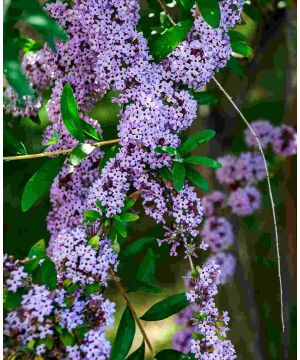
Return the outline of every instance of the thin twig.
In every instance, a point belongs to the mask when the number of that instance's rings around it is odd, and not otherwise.
[[[278,274],[280,289],[280,295],[281,315],[282,329],[284,333],[285,327],[284,321],[283,304],[283,290],[282,286],[281,267],[280,256],[278,231],[276,218],[275,207],[271,185],[267,162],[265,156],[265,155],[258,137],[248,121],[239,109],[231,97],[217,80],[214,76],[212,79],[221,91],[226,97],[235,109],[249,129],[255,138],[258,145],[259,150],[262,156],[266,173],[269,195],[271,203],[272,210],[273,220],[275,235],[276,248],[277,256],[278,270]]]
[[[22,160],[38,158],[47,157],[56,155],[60,155],[68,153],[69,153],[75,148],[69,148],[71,149],[66,149],[58,150],[50,152],[44,152],[35,154],[23,155],[13,156],[3,157],[4,162],[5,161]],[[118,139],[115,139],[111,140],[93,143],[91,145],[96,146],[94,147],[99,147],[112,144],[118,143],[120,140]]]
[[[133,306],[130,301],[128,296],[125,290],[117,277],[112,269],[110,269],[110,273],[113,280],[118,290],[123,297],[126,301],[139,328],[141,332],[145,342],[147,345],[151,354],[151,355],[154,360],[154,351],[141,322]]]
[[[176,25],[175,21],[173,19],[170,14],[169,14],[167,9],[166,6],[162,0],[157,0],[163,10],[171,23],[173,24],[171,25]]]

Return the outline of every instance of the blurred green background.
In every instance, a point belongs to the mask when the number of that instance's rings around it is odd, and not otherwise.
[[[221,287],[217,302],[221,309],[228,310],[232,319],[229,336],[236,348],[239,359],[247,360],[254,359],[296,359],[296,198],[296,159],[294,157],[279,163],[272,177],[272,185],[275,196],[276,209],[279,226],[284,292],[284,306],[286,326],[286,332],[281,334],[279,299],[279,289],[274,236],[270,206],[265,183],[260,187],[263,194],[263,206],[255,215],[242,219],[232,218],[235,232],[235,241],[232,251],[238,256],[238,265],[235,277],[225,286]],[[245,23],[238,29],[246,35],[255,52],[251,59],[240,61],[246,76],[241,78],[228,69],[221,71],[217,77],[236,102],[249,120],[268,119],[274,124],[285,123],[296,126],[296,30],[295,7],[293,3],[288,7],[274,6],[263,13],[257,24],[246,16]],[[26,213],[21,212],[20,201],[24,186],[32,174],[45,162],[44,158],[14,162],[4,162],[4,251],[21,257],[25,257],[30,247],[41,238],[49,240],[49,234],[46,229],[46,217],[50,207],[48,194]],[[208,148],[201,148],[201,155],[204,150],[214,158],[229,152],[238,152],[246,149],[243,142],[244,125],[234,110],[213,84],[208,84],[207,89],[212,91],[220,100],[216,106],[199,106],[199,115],[190,130],[191,133],[206,128],[216,129],[217,135]],[[182,256],[174,257],[168,256],[168,249],[155,247],[157,263],[156,276],[157,283],[164,291],[158,295],[151,295],[141,292],[131,293],[130,298],[136,307],[138,314],[142,314],[152,304],[168,296],[185,290],[182,277],[186,274],[188,267]],[[40,111],[38,119],[13,119],[5,114],[5,121],[9,122],[18,138],[22,140],[30,154],[43,151],[40,144],[43,131],[48,123],[45,108]],[[118,119],[116,105],[110,104],[113,94],[109,93],[92,111],[92,116],[98,119],[103,127],[105,139],[115,138]],[[146,331],[151,339],[156,351],[171,346],[172,336],[179,329],[170,318],[159,322],[144,323]],[[131,228],[127,242],[146,236],[160,236],[162,229],[147,217],[142,217],[140,221]],[[117,303],[116,326],[107,334],[112,339],[125,304],[112,285],[106,294]],[[131,263],[120,272],[125,276],[132,276],[140,260],[135,263]],[[206,173],[213,190],[217,186],[214,180],[213,172]],[[139,333],[134,342],[133,350],[141,343],[141,337]],[[4,145],[4,154],[11,155],[11,150]],[[202,265],[204,258],[198,257],[198,263]]]

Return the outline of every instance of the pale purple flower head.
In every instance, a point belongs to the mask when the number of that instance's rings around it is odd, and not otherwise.
[[[278,155],[286,157],[296,154],[297,148],[296,137],[296,133],[292,126],[285,125],[281,125],[280,127],[276,127],[273,132],[273,139],[272,143],[274,152]]]
[[[219,277],[221,285],[226,283],[231,279],[234,274],[236,266],[236,259],[231,253],[225,252],[219,252],[207,258],[207,263],[212,262],[216,263],[219,267],[220,271],[220,275]]]
[[[228,200],[228,205],[230,206],[233,213],[240,216],[245,216],[250,215],[260,207],[261,199],[261,194],[254,186],[250,186],[245,188],[240,188],[232,192]]]
[[[205,216],[209,216],[216,215],[216,212],[220,209],[224,207],[225,203],[225,195],[223,192],[219,191],[215,191],[210,194],[206,195],[203,196],[202,201]]]
[[[273,127],[269,121],[267,120],[258,120],[251,123],[251,126],[258,138],[263,149],[267,147],[268,144],[272,141],[273,137]],[[250,147],[258,147],[257,141],[256,139],[250,130],[251,129],[246,129],[245,132],[245,140],[246,144]]]
[[[228,248],[232,244],[234,237],[232,227],[232,225],[223,217],[212,216],[212,217],[207,218],[205,222],[201,231],[201,235],[203,240],[207,243],[213,252],[217,252],[224,249]]]

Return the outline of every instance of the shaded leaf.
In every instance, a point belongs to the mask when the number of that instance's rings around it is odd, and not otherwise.
[[[138,254],[148,247],[149,245],[154,243],[156,242],[156,238],[154,237],[145,237],[135,241],[135,242],[131,244],[122,251],[121,250],[120,257],[120,258],[124,259],[125,258],[130,258]]]
[[[195,185],[204,191],[207,192],[209,191],[209,186],[206,180],[201,174],[194,170],[190,168],[186,168],[186,177]]]
[[[245,73],[240,63],[237,59],[232,56],[231,56],[229,60],[228,61],[226,66],[231,70],[238,76],[241,78],[243,78],[245,77]]]
[[[193,92],[192,94],[193,98],[197,101],[198,105],[213,105],[218,103],[219,102],[219,98],[209,91],[202,91],[200,92]]]
[[[135,333],[135,321],[131,312],[130,308],[127,306],[124,311],[118,328],[114,343],[112,348],[110,360],[124,360],[130,349],[132,345]]]
[[[143,360],[145,355],[145,345],[144,341],[143,341],[139,348],[135,351],[128,357],[127,356],[127,360]]]
[[[185,173],[185,169],[182,163],[178,162],[174,162],[173,167],[173,179],[174,189],[178,192],[182,189],[184,185]]]
[[[203,130],[191,136],[180,146],[179,150],[181,154],[182,155],[186,155],[185,154],[190,152],[200,145],[205,143],[212,139],[216,134],[217,133],[213,130]]]
[[[4,309],[10,310],[11,309],[16,309],[20,306],[22,301],[22,297],[23,293],[20,291],[19,291],[15,293],[11,291],[8,291],[4,290],[3,295],[3,305]]]
[[[222,165],[218,162],[210,158],[206,157],[205,157],[191,156],[193,157],[188,157],[184,159],[184,161],[185,163],[201,165],[206,167],[210,167],[215,168],[217,169],[222,167]]]
[[[188,306],[190,304],[189,303],[184,292],[180,294],[174,295],[167,298],[155,304],[140,318],[141,320],[152,321],[156,321],[164,319],[168,317],[177,313]]]
[[[155,357],[158,360],[192,360],[192,358],[188,355],[183,353],[176,350],[170,349],[165,349],[156,354]]]
[[[14,134],[11,128],[5,123],[4,124],[4,130],[3,134],[4,142],[5,142],[10,145],[11,148],[14,149],[17,154],[26,155],[27,153],[27,151],[24,145]]]
[[[49,290],[55,290],[57,287],[57,275],[56,268],[54,262],[47,257],[43,261],[38,272],[38,276],[39,282],[45,285],[46,285]]]
[[[24,212],[31,208],[36,201],[47,191],[48,191],[54,179],[58,174],[62,166],[64,161],[64,157],[60,156],[59,157],[53,158],[47,161],[29,180],[25,186],[22,197],[21,206],[23,212]]]
[[[75,166],[79,165],[95,148],[96,147],[89,144],[85,143],[84,144],[80,144],[75,147],[70,153],[69,156],[69,160],[72,165]]]
[[[186,20],[179,22],[175,25],[167,30],[162,34],[158,36],[153,40],[149,43],[150,51],[156,61],[160,61],[164,59],[168,55],[185,39],[193,24],[193,20]]]

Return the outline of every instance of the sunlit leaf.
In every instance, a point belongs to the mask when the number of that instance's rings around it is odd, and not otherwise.
[[[95,148],[96,147],[89,144],[85,143],[84,144],[80,144],[73,149],[70,153],[69,156],[69,160],[72,165],[75,166],[79,165]]]
[[[218,0],[196,0],[196,3],[203,18],[212,28],[217,28],[220,26],[221,14],[221,13]]]
[[[202,165],[202,166],[215,168],[217,169],[222,167],[222,165],[218,162],[210,158],[206,157],[202,157],[192,156],[193,157],[188,157],[184,159],[184,162],[189,164],[193,164]]]

